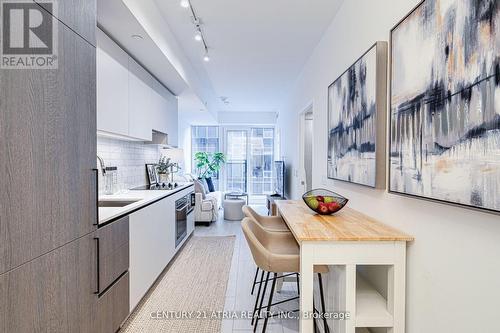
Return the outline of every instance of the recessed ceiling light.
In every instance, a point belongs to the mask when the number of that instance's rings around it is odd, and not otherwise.
[[[189,0],[181,0],[180,2],[180,6],[184,8],[188,8],[190,5]]]
[[[203,59],[205,62],[209,62],[210,60],[210,58],[207,52],[203,58]]]
[[[131,34],[131,37],[137,40],[142,40],[143,38],[142,36],[137,34],[133,34],[132,36]]]

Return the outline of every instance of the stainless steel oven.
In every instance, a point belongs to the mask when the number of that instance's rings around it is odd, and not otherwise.
[[[176,220],[175,231],[176,235],[175,244],[176,247],[182,242],[187,235],[187,226],[188,218],[189,214],[193,212],[194,206],[192,200],[192,193],[187,195],[180,198],[175,202],[176,214]]]

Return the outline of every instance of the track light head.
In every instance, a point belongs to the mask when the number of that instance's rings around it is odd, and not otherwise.
[[[203,38],[202,35],[201,31],[199,29],[197,30],[196,31],[194,37],[195,40],[198,41],[202,41]]]

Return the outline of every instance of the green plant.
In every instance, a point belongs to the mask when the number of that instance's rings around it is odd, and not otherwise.
[[[211,153],[203,152],[197,152],[194,157],[196,164],[196,168],[198,172],[198,178],[207,178],[211,177],[220,170],[222,166],[225,162],[226,158],[224,154],[220,152]]]
[[[158,174],[166,174],[170,172],[171,171],[171,167],[174,166],[174,163],[170,163],[171,159],[166,157],[167,156],[162,156],[159,160],[159,161],[156,167]]]

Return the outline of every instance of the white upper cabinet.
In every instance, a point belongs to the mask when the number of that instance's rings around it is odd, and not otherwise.
[[[177,98],[172,94],[103,32],[97,28],[97,127],[98,131],[116,134],[136,140],[151,141],[153,130],[168,134],[168,145],[178,146],[178,107]]]
[[[129,136],[146,141],[152,141],[152,132],[154,120],[153,115],[152,90],[150,86],[154,79],[146,71],[146,70],[130,57],[129,60],[129,75],[128,79],[129,89]]]
[[[129,86],[128,85],[128,55],[105,34],[101,30],[97,29],[97,49],[96,53],[97,71],[97,130],[109,132],[122,135],[128,135],[129,130],[128,103]]]
[[[153,103],[155,104],[154,109],[154,117],[155,121],[153,125],[153,129],[168,135],[168,141],[169,145],[176,146],[178,145],[178,103],[177,98],[158,82],[154,80],[153,85]]]

